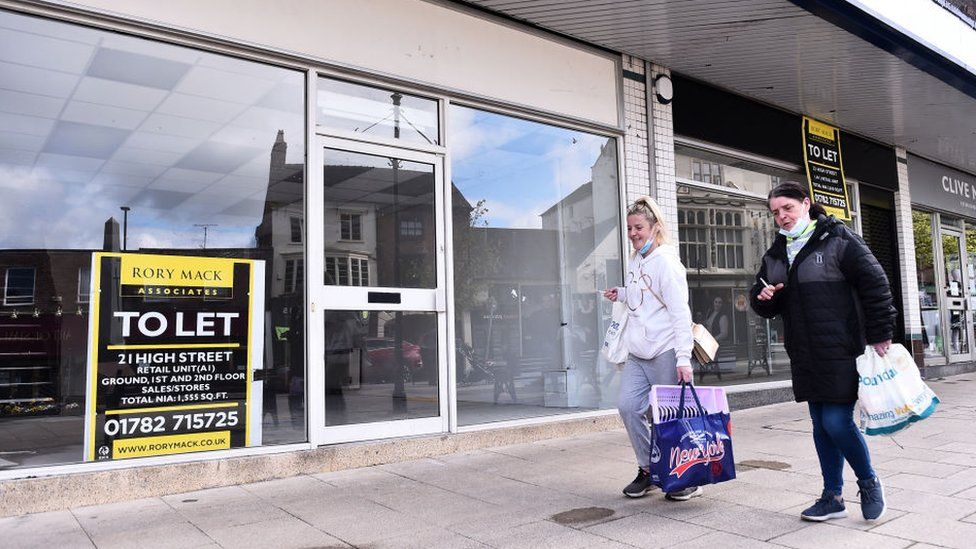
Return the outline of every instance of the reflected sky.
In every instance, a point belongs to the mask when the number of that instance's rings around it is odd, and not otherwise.
[[[186,48],[0,11],[0,188],[5,196],[0,225],[0,248],[101,248],[104,222],[111,216],[121,221],[120,206],[129,205],[128,247],[190,248],[202,246],[203,230],[193,224],[216,223],[207,234],[207,247],[253,247],[255,227],[261,222],[269,184],[272,148],[280,130],[288,146],[282,162],[301,167],[304,157],[304,76],[297,72]]]
[[[449,136],[452,155],[452,181],[471,204],[485,198],[489,213],[482,219],[492,227],[515,228],[542,228],[541,214],[577,189],[591,180],[591,169],[597,162],[603,147],[612,141],[604,137],[460,106],[452,106],[450,110]]]

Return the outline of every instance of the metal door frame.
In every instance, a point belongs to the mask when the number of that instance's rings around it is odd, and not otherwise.
[[[447,432],[449,428],[448,376],[447,299],[445,195],[445,155],[415,149],[327,135],[316,134],[309,151],[310,176],[307,231],[308,237],[308,265],[306,280],[309,293],[307,383],[309,431],[310,442],[316,445]],[[436,287],[432,289],[344,286],[325,286],[323,275],[325,262],[324,233],[325,208],[324,197],[323,152],[326,148],[424,163],[434,166]],[[433,417],[394,420],[327,427],[325,423],[324,314],[325,309],[350,310],[436,312],[438,341],[438,415]],[[368,303],[369,291],[400,293],[401,304]]]

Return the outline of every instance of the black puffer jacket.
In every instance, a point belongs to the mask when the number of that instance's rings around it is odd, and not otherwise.
[[[751,306],[756,313],[768,319],[781,314],[785,327],[785,345],[790,358],[794,393],[797,401],[849,403],[857,400],[858,378],[855,361],[868,344],[892,339],[896,314],[888,281],[882,268],[863,240],[835,218],[819,216],[815,230],[790,267],[787,260],[785,236],[779,235],[764,256],[761,268],[751,292]],[[785,283],[770,302],[756,299],[762,288],[760,276],[771,284]]]

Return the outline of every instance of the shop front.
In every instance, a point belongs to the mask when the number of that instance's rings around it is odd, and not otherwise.
[[[696,378],[702,383],[738,386],[790,380],[790,363],[784,347],[784,330],[781,318],[765,319],[754,314],[749,307],[749,295],[764,252],[772,245],[777,229],[765,201],[770,190],[783,181],[798,181],[808,185],[801,116],[778,110],[684,77],[675,76],[675,91],[683,101],[676,101],[674,142],[680,252],[688,274],[691,308],[695,321],[705,325],[721,344],[716,362],[701,369]],[[841,179],[846,185],[835,194],[846,203],[846,211],[834,210],[852,230],[864,237],[883,266],[899,304],[900,286],[891,189],[896,186],[894,151],[842,131],[837,155],[842,157]]]
[[[945,372],[973,361],[973,331],[976,300],[976,195],[976,176],[909,154],[906,162],[911,186],[912,211],[921,331],[921,355],[915,359],[934,372]]]
[[[154,3],[95,2],[82,10],[6,3],[0,11],[0,183],[6,193],[0,256],[0,469],[6,478],[144,464],[302,450],[336,443],[453,432],[540,421],[552,416],[615,414],[617,371],[596,353],[611,311],[597,293],[620,280],[623,258],[622,138],[617,55],[504,25],[486,15],[424,2],[355,3],[303,3],[283,36],[263,27],[255,5],[235,11],[236,25],[194,3],[167,13]],[[397,44],[369,40],[380,26],[400,37]],[[312,31],[332,41],[293,43],[295,36]],[[407,42],[445,56],[414,55]],[[486,53],[485,41],[512,47]],[[525,79],[501,78],[511,69],[525,73]],[[324,17],[331,34],[311,28]]]

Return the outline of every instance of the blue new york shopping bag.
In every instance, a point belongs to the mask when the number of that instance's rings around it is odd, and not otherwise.
[[[678,411],[676,419],[664,420],[653,426],[650,463],[651,481],[665,492],[675,492],[691,487],[728,481],[735,478],[735,472],[729,413],[722,412],[708,412],[702,406],[694,387],[683,383]],[[694,399],[695,407],[685,407],[685,396],[689,389]]]

